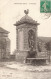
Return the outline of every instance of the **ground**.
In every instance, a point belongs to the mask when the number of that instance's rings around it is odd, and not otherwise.
[[[51,65],[45,66],[34,66],[23,64],[22,64],[15,62],[0,62],[0,79],[51,79]]]

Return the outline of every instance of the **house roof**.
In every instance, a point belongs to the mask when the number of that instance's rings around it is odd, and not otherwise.
[[[9,32],[1,27],[0,28],[0,33],[4,33],[8,34]]]
[[[36,22],[38,21],[33,20],[29,15],[28,17],[28,13],[25,13],[25,16],[24,16],[18,21],[13,25],[17,26],[25,23],[36,25],[38,25],[40,24]]]

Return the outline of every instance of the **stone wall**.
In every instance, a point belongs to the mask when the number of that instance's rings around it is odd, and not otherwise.
[[[28,53],[28,51],[17,51],[15,56],[17,57],[15,57],[17,62],[20,62],[25,63],[26,62],[26,58]]]
[[[6,38],[7,45],[6,48],[6,58],[10,58],[10,39],[8,38]]]
[[[16,28],[16,41],[17,45],[16,43],[17,50],[19,50],[19,44],[20,40],[19,35],[19,30],[22,30],[23,32],[23,46],[24,46],[23,50],[26,51],[24,50],[29,51],[28,38],[28,31],[31,30],[35,31],[35,39],[34,37],[35,41],[35,48],[38,48],[36,47],[37,39],[37,32],[36,34],[37,30],[37,27],[33,25],[27,24],[24,24],[20,25],[20,26]],[[19,27],[20,27],[20,28],[19,29]],[[23,28],[24,27],[26,28]]]
[[[16,42],[17,44],[16,44],[17,46],[16,47],[17,48],[17,51],[15,56],[16,56],[16,61],[18,61],[19,62],[20,61],[20,62],[25,62],[26,61],[26,58],[28,54],[28,51],[30,51],[29,44],[28,44],[28,32],[29,32],[29,30],[33,30],[35,32],[35,38],[34,39],[35,39],[35,48],[34,48],[35,51],[37,49],[37,46],[36,45],[37,45],[37,26],[36,25],[32,25],[32,24],[23,24],[18,26],[18,27],[16,27],[16,32],[17,34],[16,34]],[[23,34],[20,34],[24,36],[19,36],[20,33],[19,33],[21,31],[23,32]],[[23,41],[21,42],[20,38],[23,37]],[[20,46],[23,45],[23,49],[21,50]],[[20,45],[20,44],[22,44]],[[21,42],[21,43],[20,42]]]
[[[0,37],[0,59],[7,58],[11,57],[10,56],[10,39],[9,39],[7,34],[4,35],[3,33],[4,36],[3,37],[1,32]]]

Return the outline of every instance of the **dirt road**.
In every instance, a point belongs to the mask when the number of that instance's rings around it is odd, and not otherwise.
[[[14,69],[12,69],[4,67],[0,67],[0,79],[51,79],[51,72],[35,72],[25,71]]]

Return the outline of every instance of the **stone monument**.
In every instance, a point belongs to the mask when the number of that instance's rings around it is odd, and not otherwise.
[[[32,18],[28,16],[29,10],[27,9],[28,10],[24,10],[25,16],[24,16],[19,20],[21,21],[17,21],[14,25],[16,26],[16,46],[17,44],[16,48],[17,50],[16,55],[16,59],[19,63],[19,61],[22,62],[26,62],[26,58],[29,57],[36,57],[37,51],[37,26],[40,24],[36,22],[38,21],[33,20]]]

